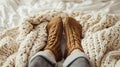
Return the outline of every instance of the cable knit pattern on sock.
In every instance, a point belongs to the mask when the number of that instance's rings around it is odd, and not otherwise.
[[[45,47],[47,39],[47,34],[45,29],[47,22],[49,22],[52,17],[57,16],[57,15],[62,17],[62,18],[64,22],[65,17],[68,16],[75,18],[82,26],[82,35],[83,39],[81,40],[81,44],[84,50],[85,54],[87,54],[90,60],[90,61],[94,67],[112,67],[119,66],[120,56],[120,22],[118,18],[117,20],[117,17],[111,14],[92,13],[85,13],[75,12],[57,11],[44,11],[46,12],[41,12],[38,14],[26,20],[17,27],[12,28],[0,33],[0,54],[2,54],[0,57],[0,67],[26,67],[30,57],[32,56],[44,47]],[[16,49],[13,47],[9,47],[9,50],[8,47],[1,48],[1,45],[4,46],[7,44],[2,45],[3,43],[3,42],[8,44],[12,46],[16,43],[19,47]],[[9,38],[13,40],[12,41],[8,41],[7,42],[6,37],[11,37]],[[14,44],[12,44],[13,42]],[[4,53],[5,52],[7,53]]]
[[[62,59],[62,53],[60,44],[61,44],[62,33],[63,31],[63,26],[61,17],[56,17],[52,18],[52,19],[47,25],[46,30],[47,28],[48,38],[47,45],[45,46],[45,50],[51,50],[53,53],[56,59],[56,61],[61,61]]]
[[[83,51],[83,48],[81,46],[81,41],[82,31],[82,27],[76,20],[71,17],[67,17],[65,22],[64,23],[64,29],[66,37],[67,42],[66,40],[67,44],[66,45],[66,51],[68,57],[74,49],[81,49],[79,50]],[[65,55],[66,55],[66,54],[65,53]]]

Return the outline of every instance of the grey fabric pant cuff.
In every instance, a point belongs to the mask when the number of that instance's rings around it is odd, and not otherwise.
[[[41,51],[39,52],[32,57],[31,58],[29,62],[29,63],[37,56],[42,56],[52,63],[52,64],[56,64],[56,62],[53,56],[49,53],[45,51]]]
[[[89,67],[91,67],[91,65],[89,65],[89,60],[87,56],[82,52],[74,50],[71,54],[71,55],[68,56],[64,62],[62,67],[69,67],[67,66],[72,67],[76,67],[76,65],[80,66]],[[44,51],[41,51],[39,52],[32,57],[29,62],[29,65],[32,61],[32,59],[33,61],[35,57],[40,56],[44,57],[46,59],[53,64],[57,65],[57,64],[53,56],[48,52]],[[82,63],[80,64],[76,64],[76,62],[78,63]],[[87,63],[87,66],[86,65]]]
[[[78,51],[74,50],[71,54],[72,55],[69,55],[66,59],[63,64],[63,67],[67,67],[76,59],[80,57],[82,57],[87,58],[85,59],[89,61],[88,57],[85,55],[85,53]]]

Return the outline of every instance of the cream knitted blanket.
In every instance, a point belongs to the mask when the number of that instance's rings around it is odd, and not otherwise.
[[[90,60],[90,61],[94,67],[119,67],[120,65],[120,22],[118,18],[111,14],[92,13],[86,14],[87,13],[73,12],[69,13],[65,11],[47,11],[45,12],[41,12],[38,14],[34,16],[29,18],[22,23],[18,26],[10,29],[5,30],[4,32],[0,33],[0,67],[26,67],[28,64],[29,59],[36,53],[41,50],[46,45],[47,37],[46,29],[46,25],[50,20],[52,17],[58,15],[62,17],[64,22],[64,18],[67,16],[70,16],[75,18],[83,27],[83,32],[82,46],[85,52],[85,54],[87,54]]]

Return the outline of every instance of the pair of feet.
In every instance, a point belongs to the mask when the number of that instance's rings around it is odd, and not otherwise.
[[[56,61],[60,61],[62,58],[61,44],[60,46],[61,42],[62,36],[63,29],[64,30],[66,37],[66,42],[67,40],[66,45],[66,49],[64,57],[66,57],[70,55],[73,50],[78,49],[82,51],[83,51],[81,44],[82,29],[81,25],[74,19],[70,17],[66,17],[66,18],[65,22],[62,22],[62,18],[60,17],[53,17],[55,18],[51,18],[53,19],[48,23],[46,28],[48,35],[47,45],[45,46],[44,50],[49,50],[54,54]]]

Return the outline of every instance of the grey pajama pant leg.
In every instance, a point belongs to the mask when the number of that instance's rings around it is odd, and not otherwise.
[[[56,64],[50,62],[50,61],[43,57],[38,55],[39,56],[34,57],[33,61],[32,59],[31,62],[29,63],[29,67],[56,67]]]
[[[35,54],[35,55],[30,58],[28,65],[28,67],[57,67],[57,64],[53,55],[47,51],[41,51]]]
[[[86,58],[82,57],[80,57],[76,59],[67,67],[90,67],[90,63],[89,62]]]
[[[29,67],[57,67],[56,64],[54,64],[49,61],[43,57],[41,56],[36,56],[29,65]],[[80,57],[76,59],[71,63],[69,63],[71,64],[66,67],[90,67],[90,65],[87,59],[83,57]]]
[[[39,52],[31,58],[29,62],[28,67],[57,67],[57,63],[56,62],[52,56],[52,55],[47,52],[43,51]],[[87,56],[82,52],[77,51],[73,51],[73,53],[67,57],[63,64],[63,67],[92,67]]]
[[[83,52],[78,50],[74,50],[66,59],[63,64],[63,67],[92,67],[92,66],[87,55]]]

